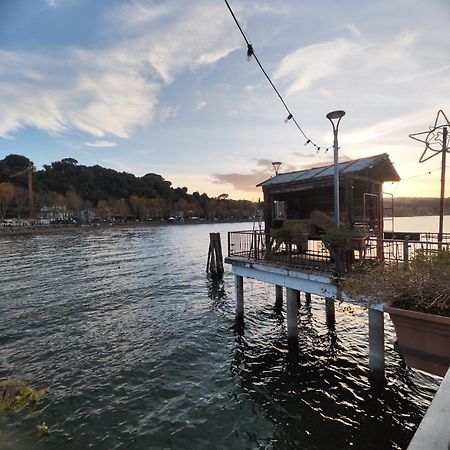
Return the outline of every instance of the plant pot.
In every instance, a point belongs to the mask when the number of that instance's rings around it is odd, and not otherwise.
[[[444,376],[450,365],[450,317],[441,316],[396,308],[389,304],[385,304],[384,311],[388,312],[394,325],[397,337],[396,350],[403,355],[406,365],[418,369],[440,376]]]

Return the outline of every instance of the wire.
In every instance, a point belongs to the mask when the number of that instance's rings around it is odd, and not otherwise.
[[[418,174],[405,178],[401,179],[401,181],[405,181],[420,177],[427,175],[431,175],[431,173],[435,172],[442,169],[443,168],[439,167],[438,168],[419,174]],[[450,166],[446,166],[446,168],[449,168]],[[394,183],[393,181],[392,184]]]
[[[239,30],[243,37],[247,45],[247,56],[249,59],[253,56],[258,65],[268,81],[271,86],[279,98],[284,107],[288,114],[285,122],[292,120],[298,129],[304,137],[306,141],[305,145],[312,144],[317,150],[317,154],[322,148],[326,153],[331,147],[327,147],[319,146],[310,139],[303,130],[295,118],[282,96],[269,76],[263,66],[259,59],[255,53],[253,46],[247,37],[237,19],[227,0],[224,0],[225,3]]]

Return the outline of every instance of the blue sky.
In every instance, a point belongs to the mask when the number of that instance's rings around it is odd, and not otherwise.
[[[177,185],[213,195],[228,193],[231,197],[256,199],[261,195],[254,185],[272,175],[270,161],[283,161],[281,172],[329,164],[332,154],[311,147],[291,122],[284,123],[286,113],[254,61],[247,61],[245,44],[222,0],[135,0],[0,0],[0,158],[14,152],[30,157],[37,166],[71,156],[83,164],[97,164],[140,175],[154,171]],[[450,4],[447,0],[297,1],[230,0],[259,57],[308,136],[324,148],[332,144],[331,127],[324,114],[334,109],[344,109],[347,113],[340,125],[341,158],[355,158],[388,152],[404,182],[385,187],[396,195],[439,196],[439,172],[407,179],[440,167],[439,157],[422,164],[417,163],[424,147],[407,135],[428,129],[440,108],[450,114],[450,59],[447,52],[450,41]]]

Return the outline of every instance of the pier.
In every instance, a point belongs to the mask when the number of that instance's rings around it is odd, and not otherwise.
[[[272,243],[272,248],[266,246],[270,239],[267,233],[256,231],[228,232],[228,255],[224,262],[231,264],[235,282],[236,317],[240,322],[244,320],[245,303],[243,284],[246,277],[273,285],[275,307],[281,309],[284,300],[283,291],[285,295],[289,341],[296,340],[300,331],[297,322],[297,300],[300,293],[304,293],[306,299],[310,299],[312,294],[323,298],[328,323],[332,324],[335,320],[335,301],[343,301],[368,308],[369,330],[369,367],[372,380],[384,380],[385,365],[384,360],[384,319],[383,304],[364,303],[350,298],[340,290],[336,281],[335,262],[332,255],[318,239],[307,239],[307,247],[300,248],[294,243],[295,238],[280,245]],[[406,269],[410,259],[417,252],[432,253],[442,249],[450,250],[450,233],[444,234],[443,242],[439,242],[437,233],[412,233],[403,235],[403,239],[378,239],[374,237],[367,240],[364,255],[364,261],[380,260],[380,248],[385,262],[391,264],[402,264]],[[361,254],[354,250],[352,266],[342,275],[348,277],[356,275],[362,260]],[[410,235],[420,240],[409,240]]]

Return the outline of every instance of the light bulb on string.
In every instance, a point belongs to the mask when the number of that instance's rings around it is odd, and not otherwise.
[[[252,45],[253,44],[248,44],[247,47],[247,58],[249,62],[254,54],[254,51]]]

